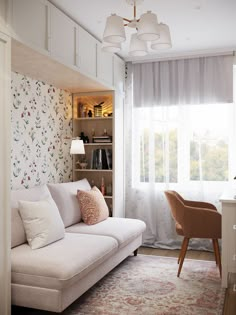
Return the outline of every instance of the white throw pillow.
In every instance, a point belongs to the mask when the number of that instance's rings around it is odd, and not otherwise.
[[[38,249],[63,238],[65,234],[65,228],[57,207],[53,199],[50,197],[46,199],[38,201],[19,201],[19,210],[23,223],[28,243],[32,249]]]

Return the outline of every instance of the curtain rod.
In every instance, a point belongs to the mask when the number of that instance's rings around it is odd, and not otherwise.
[[[178,60],[185,59],[189,59],[203,57],[210,57],[227,55],[236,56],[236,51],[234,50],[229,50],[231,51],[217,52],[207,53],[191,54],[179,56],[175,56],[163,57],[155,58],[147,60],[148,59],[144,60],[128,61],[126,62],[131,62],[132,64],[141,63],[148,63],[160,61]]]

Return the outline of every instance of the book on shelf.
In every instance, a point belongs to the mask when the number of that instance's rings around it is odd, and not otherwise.
[[[92,141],[94,143],[111,143],[112,141],[112,137],[110,136],[93,136]]]
[[[105,170],[112,169],[112,150],[110,149],[100,149],[100,148],[91,151],[91,166],[90,164],[91,169],[96,169],[100,170],[104,169]]]
[[[111,170],[112,168],[112,149],[105,149],[106,157],[108,168],[109,169]]]

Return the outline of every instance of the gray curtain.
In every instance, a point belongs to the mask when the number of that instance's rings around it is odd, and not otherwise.
[[[157,105],[198,104],[232,103],[233,99],[233,55],[224,55],[226,56],[205,57],[177,60],[155,62],[139,64],[133,64],[133,81],[134,103],[134,107],[149,107]]]

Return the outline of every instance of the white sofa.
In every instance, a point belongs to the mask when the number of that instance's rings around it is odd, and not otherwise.
[[[46,185],[29,189],[12,191],[11,203],[12,213],[12,304],[15,305],[56,312],[61,312],[105,275],[141,245],[142,241],[142,234],[145,229],[145,223],[140,220],[110,217],[106,220],[94,225],[87,225],[82,222],[78,201],[76,197],[77,189],[90,189],[89,183],[85,179],[77,182]],[[58,208],[66,229],[65,238],[33,251],[27,243],[23,224],[18,209],[18,200],[36,201],[45,199],[49,196],[52,196]]]

